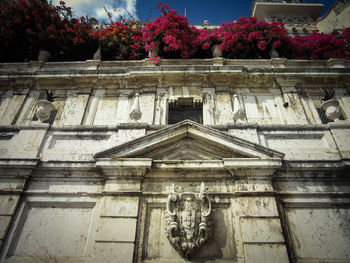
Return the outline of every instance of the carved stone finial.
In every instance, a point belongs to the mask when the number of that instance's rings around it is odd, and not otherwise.
[[[199,194],[192,192],[175,193],[175,184],[171,184],[169,195],[167,201],[165,218],[166,222],[166,231],[168,239],[172,246],[185,258],[190,258],[194,251],[204,244],[212,235],[211,202],[206,193],[206,186],[202,181]]]
[[[339,121],[339,119],[341,115],[341,111],[339,107],[339,101],[335,99],[329,99],[321,104],[321,109],[323,109],[325,111],[326,115],[327,118],[333,121]]]
[[[241,118],[243,118],[245,112],[239,101],[238,95],[236,94],[233,95],[234,103],[233,101],[234,107],[233,111],[232,115],[233,113],[233,118],[235,121]]]
[[[49,119],[50,118],[51,110],[52,112],[55,108],[52,102],[45,100],[40,100],[37,102],[38,108],[36,112],[36,115],[39,121],[44,122],[44,121]]]
[[[135,98],[135,100],[131,111],[129,115],[130,117],[130,119],[137,121],[141,118],[142,114],[141,109],[140,111],[139,95],[140,94],[136,93]]]

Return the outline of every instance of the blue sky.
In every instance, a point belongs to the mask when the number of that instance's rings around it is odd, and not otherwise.
[[[202,0],[198,1],[184,0],[164,0],[161,1],[178,10],[183,15],[186,7],[188,21],[192,24],[202,24],[204,20],[208,20],[210,24],[220,24],[221,22],[232,21],[242,16],[249,17],[252,1],[253,0]],[[153,19],[161,14],[160,13],[156,6],[159,0],[83,0],[65,0],[67,6],[71,6],[77,17],[88,15],[90,17],[94,17],[107,20],[107,16],[104,7],[106,7],[113,15],[113,20],[118,20],[118,16],[122,16],[127,19],[132,18],[140,19],[143,22],[148,21],[149,18]],[[324,4],[322,15],[327,11],[336,0],[320,0],[317,2]],[[53,0],[56,4],[61,0]]]

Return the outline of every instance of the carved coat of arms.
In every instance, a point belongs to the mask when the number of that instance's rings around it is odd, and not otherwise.
[[[187,258],[191,257],[193,252],[206,242],[207,239],[212,236],[211,205],[210,200],[206,194],[206,188],[204,183],[202,182],[199,193],[188,192],[176,193],[174,184],[172,184],[167,201],[166,212],[165,216],[166,222],[166,230],[168,239],[173,247],[183,256]]]

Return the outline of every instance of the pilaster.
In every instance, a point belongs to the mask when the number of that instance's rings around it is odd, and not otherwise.
[[[262,160],[246,159],[247,163],[234,160],[224,160],[224,164],[230,171],[233,176],[235,184],[235,192],[236,198],[232,200],[233,213],[232,217],[236,219],[240,232],[243,251],[243,255],[245,262],[252,263],[265,262],[263,263],[276,262],[289,262],[285,240],[282,231],[281,219],[278,212],[274,189],[271,182],[274,176],[275,171],[282,163],[277,160]]]
[[[280,85],[284,102],[283,106],[285,109],[286,114],[287,118],[286,117],[287,124],[308,124],[308,122],[303,108],[301,102],[299,95],[297,93],[296,86],[299,80],[295,78],[276,77],[276,82]]]

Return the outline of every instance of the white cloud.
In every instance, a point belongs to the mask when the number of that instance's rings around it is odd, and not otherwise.
[[[136,11],[136,0],[102,0],[98,1],[94,0],[65,0],[67,6],[72,7],[74,17],[79,17],[88,15],[90,17],[94,17],[100,20],[109,20],[106,11],[104,10],[104,6],[113,16],[112,17],[113,21],[118,21],[121,16],[127,19],[138,19]],[[54,4],[58,5],[61,0],[54,0]]]

